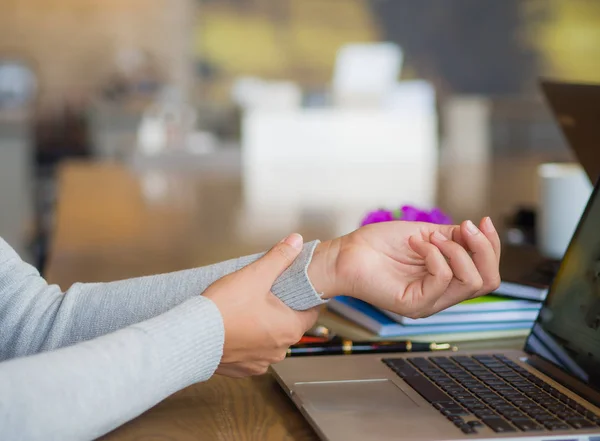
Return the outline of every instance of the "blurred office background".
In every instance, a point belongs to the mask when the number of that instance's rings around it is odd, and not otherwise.
[[[224,223],[234,223],[250,237],[296,228],[299,217],[315,223],[332,221],[318,216],[324,207],[338,207],[340,221],[331,232],[343,233],[359,222],[361,213],[377,206],[408,203],[431,207],[443,199],[455,217],[470,216],[473,204],[488,204],[489,186],[507,186],[506,200],[494,201],[501,216],[535,201],[533,191],[510,190],[511,178],[488,180],[485,166],[460,176],[444,174],[443,164],[455,162],[484,165],[508,155],[532,162],[570,160],[570,153],[537,88],[540,76],[586,81],[600,81],[600,2],[591,0],[19,0],[0,1],[0,234],[35,265],[42,267],[52,232],[54,207],[61,195],[57,192],[57,171],[64,160],[75,159],[121,163],[143,174],[144,195],[157,199],[173,184],[161,172],[197,174],[232,190],[230,200],[219,202],[219,194],[186,198],[186,188],[171,188],[170,204],[203,204],[209,211],[234,206]]]

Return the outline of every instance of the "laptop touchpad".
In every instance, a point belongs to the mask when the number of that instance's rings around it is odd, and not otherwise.
[[[408,395],[391,381],[386,379],[379,380],[339,381],[300,383],[295,384],[295,392],[301,399],[303,405],[309,405],[318,411],[343,411],[367,413],[380,413],[390,411],[395,413],[401,409],[411,409],[419,406]]]

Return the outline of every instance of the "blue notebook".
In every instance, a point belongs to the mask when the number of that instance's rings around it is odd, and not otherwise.
[[[427,325],[413,326],[406,326],[399,323],[389,317],[376,308],[364,302],[350,297],[340,296],[332,299],[328,302],[328,308],[376,334],[382,337],[390,337],[411,336],[429,334],[456,333],[465,332],[510,330],[519,329],[530,329],[533,324],[533,320],[494,323],[454,324]]]

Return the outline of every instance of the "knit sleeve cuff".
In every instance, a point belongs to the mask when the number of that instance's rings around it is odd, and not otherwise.
[[[321,294],[316,291],[308,276],[308,267],[312,259],[315,248],[320,242],[317,240],[305,244],[302,251],[293,263],[276,281],[272,288],[272,292],[291,308],[297,310],[306,310],[326,303]]]
[[[326,303],[321,294],[316,291],[308,276],[308,267],[311,262],[316,246],[320,243],[319,239],[314,241],[305,243],[301,252],[292,264],[275,282],[272,288],[272,292],[288,306],[293,309],[298,310],[306,310]],[[265,253],[256,254],[237,259],[237,269],[241,269],[262,257]]]

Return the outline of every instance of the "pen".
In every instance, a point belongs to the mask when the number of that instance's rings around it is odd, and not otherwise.
[[[456,351],[458,349],[447,343],[428,343],[405,341],[378,341],[356,342],[349,340],[343,340],[326,343],[303,343],[291,346],[287,352],[287,356],[328,355],[367,354],[402,352],[424,352],[448,350]]]
[[[322,343],[320,344],[327,343],[329,340],[327,338],[321,337],[316,337],[305,335],[304,335],[297,344],[316,343]]]

